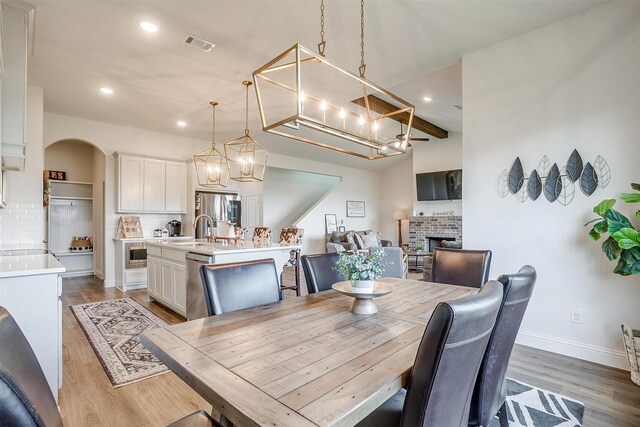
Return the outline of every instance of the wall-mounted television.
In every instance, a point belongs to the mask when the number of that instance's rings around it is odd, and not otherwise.
[[[450,200],[462,199],[462,169],[442,171],[416,174],[417,201]]]

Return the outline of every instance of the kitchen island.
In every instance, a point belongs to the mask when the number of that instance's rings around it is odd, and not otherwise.
[[[300,249],[300,245],[281,245],[277,243],[272,243],[267,246],[255,246],[249,242],[242,244],[231,244],[209,243],[204,240],[179,241],[159,241],[147,242],[147,288],[150,299],[164,305],[190,320],[206,316],[206,309],[204,305],[204,292],[198,270],[201,265],[210,264],[221,264],[270,258],[274,259],[279,275],[290,256],[290,251]]]

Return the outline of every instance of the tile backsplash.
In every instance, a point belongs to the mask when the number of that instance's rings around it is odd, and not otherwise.
[[[0,248],[10,249],[11,248],[45,248],[43,241],[45,236],[45,208],[40,204],[31,204],[7,203],[6,209],[0,209]]]

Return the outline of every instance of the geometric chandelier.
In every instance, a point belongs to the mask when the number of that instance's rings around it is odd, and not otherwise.
[[[216,148],[215,137],[215,108],[218,103],[214,101],[210,102],[212,108],[212,143],[210,149],[197,154],[193,156],[198,182],[199,186],[207,188],[222,188],[227,187],[230,173],[228,161],[225,155]]]
[[[364,0],[361,0],[361,59],[358,76],[329,62],[324,55],[325,46],[324,33],[324,1],[321,2],[321,39],[317,53],[299,44],[294,45],[253,72],[260,115],[264,131],[336,151],[368,159],[378,159],[406,153],[415,109],[413,105],[365,78],[366,65],[364,61]],[[396,136],[398,122],[404,123],[408,129],[402,134]]]
[[[248,97],[249,87],[252,83],[246,80],[242,82],[245,87],[245,128],[244,135],[224,144],[225,155],[228,161],[229,167],[229,174],[231,179],[240,182],[250,182],[263,181],[264,174],[267,162],[268,152],[265,147],[250,136],[248,121]]]

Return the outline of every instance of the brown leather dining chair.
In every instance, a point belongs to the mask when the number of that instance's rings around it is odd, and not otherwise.
[[[41,427],[62,427],[63,425],[55,400],[39,363],[28,341],[11,315],[4,307],[0,307],[0,426]],[[198,411],[171,424],[170,427],[223,427],[204,411]]]
[[[400,391],[358,424],[361,427],[381,426],[388,427],[396,426],[409,427],[421,426],[448,427],[467,427],[470,401],[480,365],[502,301],[503,285],[496,281],[490,281],[484,285],[478,294],[469,297],[438,304],[427,326],[419,346],[407,389]]]
[[[506,372],[510,357],[516,338],[536,281],[536,272],[533,267],[526,265],[520,269],[518,273],[499,276],[498,281],[504,286],[503,300],[497,318],[495,326],[489,340],[476,382],[470,409],[469,426],[488,426],[497,414],[502,425],[508,425],[506,408],[504,405],[506,397]]]
[[[332,270],[339,258],[339,253],[329,253],[309,255],[302,255],[301,261],[307,286],[308,293],[311,294],[330,290],[333,284],[345,280],[344,276],[339,272]]]
[[[279,281],[274,259],[262,259],[258,260],[223,264],[204,265],[200,269],[206,303],[209,316],[250,308],[277,302],[282,299]]]
[[[441,248],[435,248],[433,252],[432,271],[432,277],[431,281],[436,282],[470,287],[481,288],[488,279],[491,261],[491,250],[472,250]]]

